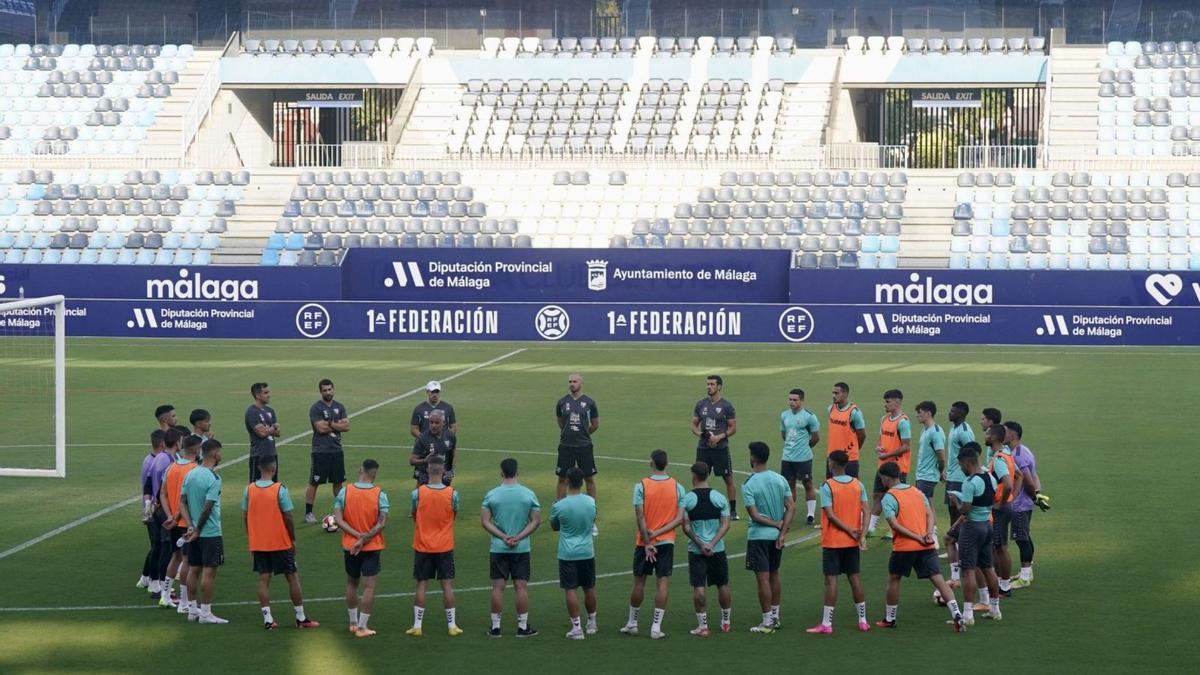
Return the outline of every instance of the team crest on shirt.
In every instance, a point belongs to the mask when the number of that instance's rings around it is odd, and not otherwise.
[[[715,409],[715,413],[717,414],[721,414],[722,410],[721,407],[716,407]]]

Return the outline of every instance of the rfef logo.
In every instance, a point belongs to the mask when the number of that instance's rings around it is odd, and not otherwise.
[[[5,279],[4,275],[0,275],[0,295],[4,294],[7,290],[5,283]]]
[[[421,273],[419,264],[415,261],[403,262],[396,261],[392,263],[394,277],[386,277],[383,282],[385,287],[390,288],[397,286],[403,288],[409,286],[410,284],[414,287],[425,287],[425,282]]]
[[[303,306],[298,310],[295,320],[296,327],[300,334],[307,338],[321,338],[328,330],[331,323],[331,315],[321,304],[310,303]]]
[[[564,309],[555,305],[549,305],[541,308],[535,317],[535,329],[542,338],[548,340],[557,340],[563,337],[568,333],[570,326],[570,317]]]
[[[814,328],[814,320],[812,315],[806,308],[795,306],[786,309],[781,313],[778,325],[781,335],[790,342],[804,342],[812,335]]]

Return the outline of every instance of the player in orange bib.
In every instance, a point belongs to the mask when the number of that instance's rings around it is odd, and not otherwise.
[[[645,580],[651,574],[656,575],[656,587],[654,617],[650,635],[653,640],[663,638],[662,623],[667,605],[669,582],[673,569],[675,530],[683,521],[685,491],[682,485],[667,474],[668,456],[665,450],[657,449],[650,454],[651,475],[635,484],[633,499],[637,531],[633,561],[634,584],[631,590],[628,621],[620,630],[623,635],[637,635],[640,607],[644,598]]]
[[[886,490],[883,499],[883,511],[894,533],[893,550],[888,563],[889,578],[886,594],[885,618],[875,624],[882,628],[896,628],[901,579],[915,570],[919,579],[929,579],[947,606],[956,632],[965,630],[963,616],[951,590],[941,573],[935,545],[935,514],[924,494],[901,481],[899,466],[894,462],[888,462],[879,468],[878,474]]]
[[[411,499],[414,524],[413,542],[414,556],[414,577],[417,583],[414,601],[414,624],[405,633],[416,638],[422,636],[428,581],[436,578],[441,585],[449,636],[454,637],[464,633],[456,624],[456,607],[453,585],[455,575],[454,542],[454,522],[459,509],[459,492],[442,483],[446,468],[441,455],[434,454],[429,457],[426,467],[429,481],[413,490]]]
[[[903,393],[897,389],[892,389],[885,392],[883,396],[885,415],[881,418],[880,429],[880,439],[875,451],[880,467],[886,462],[893,462],[898,465],[901,482],[906,482],[911,452],[911,426],[909,418],[902,411]],[[886,491],[877,472],[874,481],[872,515],[868,525],[867,537],[874,536],[881,513],[881,499]],[[891,533],[886,531],[880,535],[884,539],[891,539]]]
[[[169,536],[172,552],[164,577],[172,579],[178,576],[184,581],[180,585],[180,594],[177,610],[178,614],[188,615],[193,599],[189,597],[188,580],[190,569],[187,563],[187,544],[179,545],[186,533],[186,524],[180,513],[183,482],[188,473],[198,467],[197,458],[203,441],[199,436],[191,435],[183,439],[179,458],[170,464],[165,473],[159,493],[160,506],[165,515],[163,529],[170,528]]]
[[[848,399],[849,385],[844,382],[838,382],[833,385],[831,405],[827,409],[828,422],[827,455],[836,451],[845,451],[849,458],[846,468],[846,475],[858,478],[860,470],[859,457],[860,450],[865,443],[866,438],[864,417],[859,407]],[[832,474],[827,471],[826,478],[831,478]]]
[[[257,594],[266,630],[273,630],[278,627],[271,613],[269,591],[272,574],[284,574],[287,581],[297,628],[317,628],[319,623],[306,617],[295,558],[295,533],[292,515],[293,505],[287,489],[282,483],[275,482],[276,460],[274,456],[259,457],[260,479],[247,485],[243,493],[242,507],[254,569],[258,574]]]
[[[377,632],[367,627],[375,596],[377,578],[381,570],[381,551],[386,547],[383,534],[390,506],[387,495],[375,483],[380,465],[373,459],[363,460],[358,481],[344,486],[335,499],[334,517],[342,533],[342,545],[344,552],[344,564],[347,575],[346,598],[351,632],[358,637],[371,637]],[[358,596],[360,584],[362,588],[361,603]]]
[[[824,603],[821,623],[805,631],[814,634],[831,634],[834,610],[836,606],[838,577],[845,573],[850,583],[860,631],[866,632],[870,627],[867,621],[865,596],[860,577],[860,551],[866,548],[864,533],[868,514],[866,490],[859,480],[845,474],[848,457],[844,451],[834,451],[827,459],[829,472],[834,475],[819,488],[821,508],[821,541],[825,582]]]

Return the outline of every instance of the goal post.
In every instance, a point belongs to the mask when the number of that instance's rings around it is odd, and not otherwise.
[[[0,476],[25,477],[66,477],[65,339],[65,297],[60,295],[0,302],[0,407],[11,421],[0,435]]]

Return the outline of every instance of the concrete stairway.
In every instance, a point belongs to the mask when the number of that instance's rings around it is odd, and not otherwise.
[[[139,151],[143,156],[154,157],[176,157],[180,154],[183,117],[196,95],[197,90],[214,61],[219,60],[221,49],[197,50],[187,62],[185,69],[179,73],[179,83],[171,86],[171,95],[165,102],[163,109],[156,115],[154,125],[147,130],[147,138],[139,145]]]
[[[907,172],[908,184],[900,237],[899,264],[900,268],[947,268],[957,176],[957,172],[950,170],[911,170]]]
[[[237,204],[236,214],[227,220],[227,232],[222,236],[221,245],[214,253],[213,264],[230,264],[255,265],[259,263],[268,235],[272,232],[297,181],[300,170],[258,170],[252,173],[251,183],[246,188],[243,199]]]
[[[1099,63],[1105,53],[1104,47],[1057,47],[1053,49],[1050,64],[1049,128],[1043,141],[1050,149],[1052,158],[1055,150],[1069,150],[1073,155],[1090,150],[1094,155],[1098,137],[1098,89]]]

